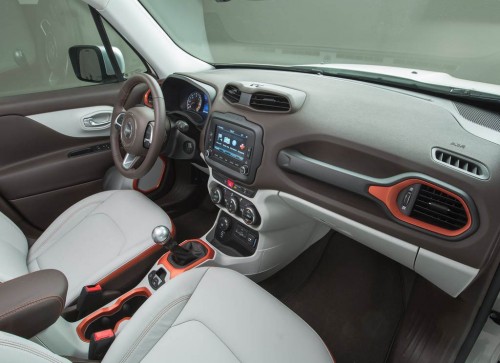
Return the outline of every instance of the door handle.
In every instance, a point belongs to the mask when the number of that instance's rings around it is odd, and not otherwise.
[[[103,112],[98,112],[88,115],[84,116],[81,121],[82,121],[82,125],[83,129],[90,130],[99,130],[107,128],[111,126],[111,121],[112,113],[107,111]]]

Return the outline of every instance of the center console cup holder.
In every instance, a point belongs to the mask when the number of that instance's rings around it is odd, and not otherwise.
[[[147,299],[151,296],[151,292],[146,288],[138,288],[128,292],[116,300],[116,302],[109,306],[101,308],[88,316],[78,325],[77,331],[79,338],[88,343],[93,333],[109,329],[116,331],[122,322],[131,318]]]

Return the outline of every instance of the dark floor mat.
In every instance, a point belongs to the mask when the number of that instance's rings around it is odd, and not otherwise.
[[[263,287],[267,289],[303,318],[323,339],[339,363],[354,362],[369,362],[382,363],[385,359],[404,309],[404,289],[401,275],[403,267],[397,263],[374,251],[340,234],[332,234],[328,239],[317,244],[272,278],[262,283]],[[293,284],[301,270],[310,276],[299,286]],[[322,255],[314,269],[308,272],[303,266],[310,266],[322,249]],[[285,292],[283,286],[289,287]]]
[[[218,209],[210,209],[201,207],[193,210],[187,213],[173,219],[176,229],[176,240],[180,242],[188,239],[199,238],[206,234],[213,225],[217,216]]]

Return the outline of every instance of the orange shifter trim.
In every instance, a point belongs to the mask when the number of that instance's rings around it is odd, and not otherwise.
[[[458,195],[436,185],[420,179],[408,179],[391,186],[370,186],[368,191],[373,196],[383,202],[394,217],[402,221],[429,231],[449,237],[455,237],[469,230],[472,225],[472,219],[470,211],[465,201]],[[462,205],[467,215],[467,224],[459,230],[450,230],[433,225],[408,216],[401,212],[397,204],[397,199],[400,192],[413,184],[420,184],[429,186],[436,189],[457,199]]]
[[[175,267],[168,261],[168,257],[170,256],[170,252],[168,252],[159,259],[158,264],[162,265],[169,271],[170,275],[170,280],[181,274],[195,267],[208,260],[213,259],[215,253],[213,249],[207,243],[200,239],[196,239],[194,240],[187,240],[179,244],[181,246],[189,242],[197,242],[204,246],[207,250],[207,254],[202,258],[185,267],[180,269]]]
[[[106,284],[113,280],[118,278],[125,273],[132,267],[141,261],[149,257],[163,248],[159,245],[155,244],[147,249],[143,252],[134,258],[123,265],[119,268],[103,278],[97,284],[105,287]],[[175,225],[174,225],[173,221],[170,221],[171,225],[171,233],[172,237],[175,237],[176,231]]]

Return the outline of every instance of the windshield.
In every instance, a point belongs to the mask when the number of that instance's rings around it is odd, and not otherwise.
[[[338,65],[379,66],[413,69],[444,73],[459,79],[500,85],[500,1],[496,0],[302,0],[209,0],[187,1],[163,0],[140,0],[143,5],[176,43],[190,54],[214,65],[229,64],[286,65],[310,65],[334,67]],[[385,67],[378,67],[378,73]]]

